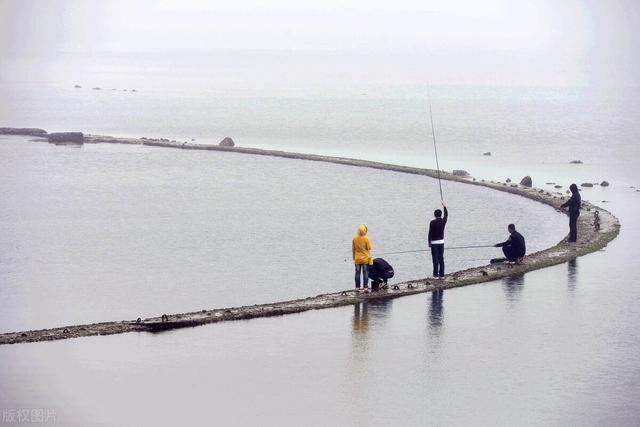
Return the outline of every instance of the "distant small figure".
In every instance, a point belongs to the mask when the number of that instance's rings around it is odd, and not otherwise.
[[[374,258],[372,264],[369,269],[369,277],[372,282],[371,290],[375,291],[379,289],[381,283],[383,283],[382,288],[388,288],[388,280],[394,276],[394,271],[392,266],[385,260],[381,258]]]
[[[570,233],[569,235],[568,242],[577,242],[577,221],[580,214],[581,204],[581,197],[577,186],[574,182],[569,188],[572,195],[570,199],[559,207],[564,208],[568,208],[570,221],[569,222]]]
[[[596,211],[594,211],[594,219],[593,224],[595,231],[599,231],[600,229],[600,220],[599,213],[596,209]]]
[[[490,263],[503,262],[505,261],[510,262],[521,263],[526,253],[526,246],[524,237],[517,231],[514,224],[508,224],[508,230],[510,234],[509,238],[505,241],[494,245],[494,247],[502,247],[505,258],[492,259]]]
[[[444,251],[444,232],[448,217],[448,211],[443,201],[442,205],[444,210],[444,218],[442,218],[442,212],[439,208],[434,211],[434,219],[430,222],[428,234],[428,245],[431,249],[433,268],[433,278],[443,279],[445,274]]]
[[[361,224],[358,229],[357,233],[352,240],[352,255],[355,267],[355,285],[356,291],[360,291],[360,279],[362,274],[362,283],[364,292],[369,292],[368,285],[369,266],[373,261],[370,254],[371,244],[369,237],[367,235],[367,225]]]

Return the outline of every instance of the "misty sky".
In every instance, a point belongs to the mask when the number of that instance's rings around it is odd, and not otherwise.
[[[369,67],[386,69],[385,79],[394,80],[388,74],[398,73],[398,78],[416,82],[416,74],[430,73],[431,79],[443,83],[494,83],[587,84],[612,80],[633,81],[640,70],[638,40],[640,21],[640,2],[632,0],[561,0],[509,1],[493,0],[349,2],[329,0],[314,3],[284,0],[220,2],[216,1],[100,0],[62,0],[56,1],[0,0],[0,60],[18,57],[47,58],[62,52],[73,52],[93,55],[108,52],[141,52],[163,54],[191,52],[221,55],[221,51],[277,52],[293,64],[309,52],[365,57],[361,62]]]

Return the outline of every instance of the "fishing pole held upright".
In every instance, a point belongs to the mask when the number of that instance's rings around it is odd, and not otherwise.
[[[436,142],[435,131],[433,119],[431,101],[429,88],[427,87],[428,102],[429,108],[429,113],[432,132],[433,143],[435,155],[437,171],[438,180],[441,202],[443,202],[443,195],[440,174],[439,162],[438,158]]]

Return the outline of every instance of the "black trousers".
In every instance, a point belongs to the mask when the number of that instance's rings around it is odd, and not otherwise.
[[[501,248],[507,261],[511,262],[515,262],[518,258],[513,247],[511,246],[505,246]]]
[[[568,241],[571,242],[576,242],[577,240],[577,221],[580,214],[579,215],[579,212],[574,214],[570,213],[569,224],[570,232]]]
[[[442,277],[445,275],[444,252],[444,244],[431,244],[431,250],[433,266],[433,277]]]

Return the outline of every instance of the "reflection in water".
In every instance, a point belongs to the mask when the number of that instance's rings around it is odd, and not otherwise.
[[[572,293],[575,289],[577,278],[577,258],[576,258],[569,260],[567,264],[568,282],[568,290]]]
[[[443,320],[443,294],[444,292],[441,288],[440,290],[436,290],[431,293],[431,302],[428,313],[429,328],[430,332],[435,335],[439,334],[442,326]]]
[[[377,300],[379,301],[374,301],[358,303],[354,305],[354,314],[352,320],[353,333],[364,333],[368,331],[370,317],[374,324],[377,323],[377,319],[385,319],[387,316],[387,312],[393,300]]]
[[[368,303],[356,303],[354,306],[354,313],[352,321],[353,332],[358,333],[365,333],[368,328]]]
[[[351,356],[348,362],[347,370],[349,377],[349,383],[352,388],[351,395],[357,395],[362,389],[366,388],[366,383],[369,373],[369,365],[374,353],[375,338],[369,333],[369,326],[374,332],[377,326],[385,321],[389,316],[388,311],[392,302],[391,300],[380,300],[376,301],[364,302],[355,304],[352,320],[351,347]]]
[[[512,302],[517,302],[524,287],[524,274],[519,275],[504,277],[503,282],[503,287],[507,301]]]

